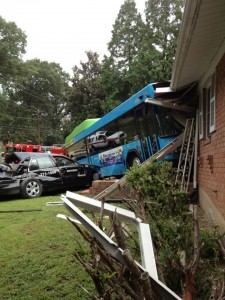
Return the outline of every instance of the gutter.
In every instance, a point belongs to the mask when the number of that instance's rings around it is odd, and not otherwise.
[[[171,83],[170,87],[174,90],[181,88],[178,84],[186,57],[194,30],[195,28],[198,17],[199,12],[201,3],[203,1],[199,0],[195,1],[191,0],[186,0],[184,13],[178,40],[178,44],[173,69]]]

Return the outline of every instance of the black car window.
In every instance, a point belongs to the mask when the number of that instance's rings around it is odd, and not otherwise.
[[[37,158],[37,161],[40,169],[46,168],[50,168],[55,167],[54,163],[51,159],[50,157],[40,157],[42,158]]]
[[[99,135],[98,140],[106,140],[106,137],[103,135]]]
[[[108,137],[114,134],[114,132],[112,131],[106,131],[105,135]]]
[[[39,169],[39,165],[38,164],[37,159],[32,159],[30,163],[29,170],[31,171],[38,170]]]
[[[30,158],[26,158],[25,160],[21,161],[21,162],[18,166],[16,170],[16,174],[19,175],[27,172],[28,168],[28,163],[29,165]]]
[[[54,158],[56,161],[58,166],[75,166],[77,165],[74,161],[69,159],[65,157],[54,157]]]

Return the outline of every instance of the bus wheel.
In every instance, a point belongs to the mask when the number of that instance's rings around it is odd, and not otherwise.
[[[42,186],[39,180],[38,180],[34,178],[29,178],[25,180],[21,183],[21,196],[24,198],[31,198],[29,199],[40,197],[42,193]]]
[[[134,165],[139,166],[141,165],[141,161],[139,157],[136,155],[133,156],[129,159],[128,164],[127,163],[129,169],[134,166]]]

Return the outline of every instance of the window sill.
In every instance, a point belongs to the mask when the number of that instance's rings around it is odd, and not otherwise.
[[[203,146],[207,145],[211,143],[211,136],[210,136],[206,138],[203,143]]]

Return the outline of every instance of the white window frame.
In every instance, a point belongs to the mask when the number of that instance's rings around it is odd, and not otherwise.
[[[203,91],[200,96],[199,103],[199,139],[203,139],[204,136],[204,132],[203,128],[204,130],[203,125],[204,127],[203,118]]]
[[[215,106],[216,98],[216,82],[215,73],[211,76],[209,84],[207,88],[206,98],[207,106],[206,116],[207,130],[207,134],[210,135],[216,128],[216,104]]]

